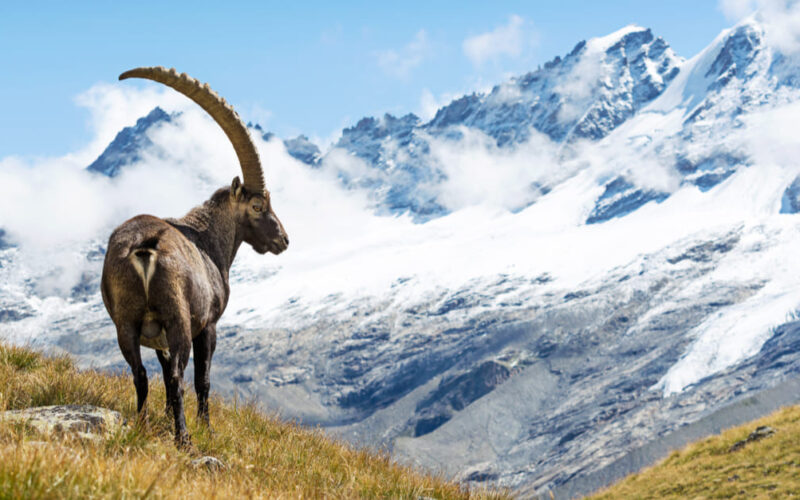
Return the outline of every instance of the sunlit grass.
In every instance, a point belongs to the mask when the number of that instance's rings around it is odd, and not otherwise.
[[[149,417],[146,423],[136,424],[134,387],[129,375],[110,375],[90,370],[78,371],[67,357],[47,358],[23,348],[0,345],[0,410],[59,404],[91,404],[119,411],[129,424],[107,439],[96,442],[42,437],[18,424],[0,423],[0,498],[364,498],[505,498],[505,493],[466,490],[457,484],[394,464],[387,455],[370,453],[330,439],[319,430],[309,429],[266,415],[254,405],[235,402],[227,403],[213,396],[210,403],[213,433],[195,421],[196,401],[191,390],[186,390],[186,417],[193,444],[189,450],[179,450],[174,446],[171,419],[166,416],[163,384],[158,380],[150,381]],[[204,455],[211,455],[221,460],[228,468],[216,472],[192,466],[190,461]]]
[[[708,438],[673,453],[660,463],[639,473],[630,476],[594,497],[600,499],[634,498],[638,499],[659,498],[800,498],[800,407],[789,407],[754,422],[728,430],[719,435]],[[730,451],[731,446],[738,441],[746,439],[753,430],[762,425],[769,426],[776,430],[775,434],[746,444],[741,450]]]

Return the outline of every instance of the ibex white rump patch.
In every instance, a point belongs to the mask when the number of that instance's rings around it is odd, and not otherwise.
[[[131,261],[137,273],[141,278],[143,283],[145,296],[146,300],[149,300],[149,289],[151,280],[154,273],[157,259],[157,253],[154,249],[146,248],[140,248],[134,250],[131,254]]]

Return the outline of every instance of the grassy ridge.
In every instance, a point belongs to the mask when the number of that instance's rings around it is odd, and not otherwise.
[[[324,436],[320,430],[311,430],[267,416],[251,404],[226,403],[214,396],[210,402],[213,434],[195,423],[196,401],[192,390],[186,389],[186,418],[193,442],[192,450],[177,450],[172,441],[172,421],[164,414],[165,394],[161,380],[150,380],[149,419],[146,424],[127,426],[108,439],[97,443],[66,439],[45,439],[18,425],[0,423],[0,498],[389,498],[503,498],[506,494],[481,491],[466,491],[456,484],[394,464],[385,456],[358,450]],[[135,393],[130,376],[114,376],[90,370],[77,370],[70,359],[45,357],[26,349],[0,344],[0,410],[59,404],[91,404],[119,411],[130,422],[135,421]],[[193,467],[190,460],[203,455],[213,455],[228,465],[225,471],[213,472]]]
[[[638,499],[691,498],[800,498],[800,407],[787,407],[759,420],[725,431],[719,435],[707,438],[673,453],[657,465],[630,476],[591,498],[599,499],[634,498]],[[741,449],[730,451],[734,444],[747,438],[759,426],[770,426],[777,432],[760,440],[746,443]]]

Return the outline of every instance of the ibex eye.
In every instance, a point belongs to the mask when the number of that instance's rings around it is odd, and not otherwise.
[[[261,212],[262,208],[260,205],[253,205],[253,210],[256,212]]]

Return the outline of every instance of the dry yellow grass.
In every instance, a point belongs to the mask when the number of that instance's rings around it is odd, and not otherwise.
[[[47,439],[45,444],[35,443],[43,439],[18,425],[0,423],[0,498],[324,498],[506,498],[503,492],[467,491],[452,482],[393,464],[388,457],[353,448],[324,436],[320,430],[311,430],[267,416],[251,404],[226,403],[216,396],[211,401],[212,434],[195,422],[196,401],[191,390],[186,391],[186,414],[194,448],[187,451],[177,450],[173,443],[171,419],[164,414],[165,396],[162,382],[151,379],[148,403],[150,417],[147,425],[129,425],[107,440],[95,443],[72,440]],[[135,422],[135,395],[131,378],[126,375],[113,376],[90,370],[78,371],[68,358],[48,358],[25,349],[0,344],[0,410],[59,404],[90,404],[117,410],[130,422]],[[229,467],[220,473],[194,468],[190,461],[202,455],[216,456]]]
[[[662,499],[666,498],[695,499],[728,498],[800,498],[800,407],[788,407],[756,421],[726,431],[718,435],[705,439],[673,453],[659,464],[624,479],[618,483],[592,497],[598,499]],[[730,448],[736,442],[746,439],[751,432],[761,425],[771,426],[776,431],[773,435],[748,443],[741,449],[731,452]]]

